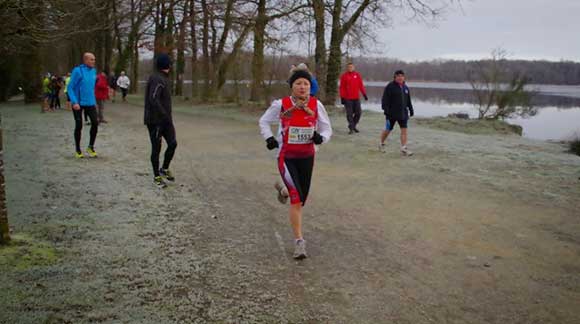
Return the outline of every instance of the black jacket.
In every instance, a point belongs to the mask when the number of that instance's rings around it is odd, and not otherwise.
[[[149,78],[145,91],[144,123],[147,125],[155,125],[167,123],[172,123],[171,87],[167,75],[162,72],[153,73]]]
[[[384,90],[382,100],[382,108],[386,116],[392,119],[401,120],[407,120],[409,117],[409,112],[413,112],[413,108],[409,89],[405,83],[402,88],[396,81],[391,81],[393,82],[388,83]]]

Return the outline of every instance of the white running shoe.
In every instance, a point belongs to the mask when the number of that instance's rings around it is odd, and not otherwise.
[[[295,249],[294,253],[293,258],[297,260],[301,260],[304,259],[308,257],[306,251],[306,244],[305,240],[301,239],[302,240],[298,240],[295,244]]]
[[[380,143],[379,142],[378,147],[379,152],[384,153],[386,153],[386,145],[384,143]]]
[[[406,146],[402,146],[400,151],[403,156],[412,156],[413,154],[413,152],[409,150]]]

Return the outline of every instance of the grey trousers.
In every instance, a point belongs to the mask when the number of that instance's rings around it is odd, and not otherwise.
[[[345,102],[344,107],[345,105],[346,116],[348,124],[348,128],[352,131],[356,127],[360,120],[362,113],[361,104],[360,100],[356,99],[358,100],[345,100]]]

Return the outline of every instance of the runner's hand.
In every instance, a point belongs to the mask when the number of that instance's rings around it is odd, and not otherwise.
[[[368,101],[368,97],[365,93],[363,96],[364,96],[365,101]]]
[[[315,131],[313,135],[312,139],[314,143],[314,144],[319,145],[323,143],[323,138],[319,133]]]
[[[80,105],[79,104],[75,104],[72,106],[73,110],[80,110]]]
[[[410,110],[410,117],[413,117],[414,115],[414,110]]]
[[[272,136],[267,139],[266,140],[268,150],[272,150],[279,147],[278,141]]]
[[[341,104],[344,105],[346,104],[346,100],[343,98],[341,98]]]

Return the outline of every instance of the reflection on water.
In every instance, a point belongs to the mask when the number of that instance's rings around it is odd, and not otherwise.
[[[533,86],[537,92],[533,98],[533,104],[539,108],[537,115],[527,119],[517,118],[508,121],[522,126],[526,137],[545,140],[559,140],[568,138],[576,133],[580,133],[580,87],[574,86]],[[466,112],[473,117],[477,117],[477,111],[475,107],[475,101],[469,83],[409,82],[416,115],[422,117],[446,116],[451,113],[460,112]],[[366,84],[369,101],[362,104],[364,110],[381,111],[381,100],[385,82],[367,82]],[[249,83],[234,84],[230,83],[224,87],[222,95],[227,98],[236,98],[243,100],[249,100]],[[289,94],[289,88],[285,82],[269,86],[267,96],[271,98],[278,98]],[[191,84],[185,83],[184,92],[186,96],[191,96]]]

